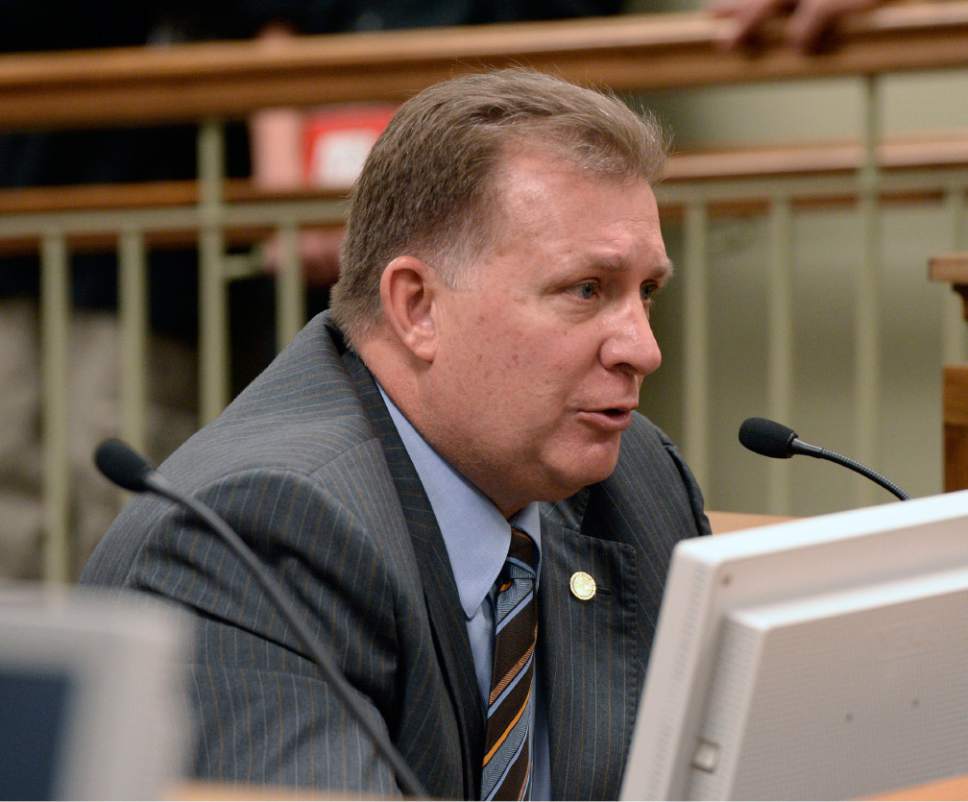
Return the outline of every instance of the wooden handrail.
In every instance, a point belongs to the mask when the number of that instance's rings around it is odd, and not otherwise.
[[[968,66],[968,0],[889,6],[851,20],[843,27],[840,47],[820,56],[799,53],[782,45],[779,35],[766,35],[764,47],[755,54],[728,52],[719,47],[729,25],[706,14],[631,15],[598,19],[306,37],[285,41],[256,41],[0,56],[0,126],[6,129],[195,120],[207,117],[237,117],[274,104],[295,106],[374,99],[401,99],[455,73],[495,66],[526,64],[580,82],[608,85],[620,91]]]
[[[116,248],[116,224],[110,211],[192,207],[199,202],[198,185],[194,180],[156,182],[0,189],[0,216],[88,212],[105,213],[103,233],[69,234],[70,247],[80,250],[103,250]],[[790,178],[849,173],[862,167],[863,151],[857,142],[679,153],[669,157],[663,186],[673,187],[710,181],[767,178]],[[884,142],[878,147],[879,165],[885,175],[912,170],[968,168],[968,132],[928,138],[895,138]],[[246,179],[228,179],[223,187],[227,203],[334,200],[346,197],[346,191],[328,191],[310,187],[286,192],[262,190]],[[770,197],[753,184],[750,191],[733,199],[709,201],[708,210],[712,216],[762,213],[769,208]],[[791,200],[796,208],[828,208],[856,203],[856,193],[836,188],[805,196],[791,191]],[[147,233],[149,243],[160,248],[192,246],[198,236],[195,227]],[[944,193],[940,189],[917,191],[881,190],[880,201],[884,204],[939,201]],[[227,226],[230,243],[241,246],[257,243],[271,233],[271,225]],[[0,237],[0,255],[36,253],[40,234],[28,236]],[[660,199],[664,221],[676,220],[682,211],[679,204]]]
[[[194,179],[165,181],[0,189],[0,215],[74,211],[109,211],[127,209],[164,208],[195,205],[199,200],[198,184]],[[224,198],[228,202],[334,199],[346,196],[346,192],[335,192],[309,188],[287,192],[261,190],[247,179],[228,179],[224,185]]]
[[[862,146],[855,141],[820,144],[738,148],[731,150],[674,153],[668,160],[663,183],[669,185],[729,179],[823,175],[847,173],[861,169],[863,162]],[[157,208],[187,206],[198,203],[198,184],[193,180],[176,181],[0,189],[0,215],[53,212]],[[878,146],[878,165],[884,173],[957,167],[968,168],[968,131],[931,137],[889,139]],[[224,186],[224,198],[229,202],[333,199],[345,197],[346,191],[326,191],[310,187],[286,192],[260,190],[247,179],[228,179]]]
[[[663,181],[670,183],[765,177],[787,177],[854,172],[864,165],[864,147],[857,141],[847,141],[762,147],[747,147],[724,150],[676,153],[669,158]],[[931,136],[888,138],[879,144],[877,150],[878,167],[885,172],[921,169],[968,167],[968,130]]]

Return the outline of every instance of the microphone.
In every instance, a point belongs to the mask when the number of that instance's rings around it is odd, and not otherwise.
[[[97,447],[94,456],[95,465],[101,473],[113,483],[132,492],[144,492],[150,490],[148,482],[153,472],[153,468],[146,459],[120,440],[112,438],[104,441]]]
[[[389,739],[372,724],[364,709],[353,695],[353,688],[344,677],[331,656],[314,637],[308,627],[288,600],[285,591],[241,538],[210,508],[197,500],[176,490],[167,479],[155,471],[148,461],[122,441],[112,438],[101,443],[95,451],[94,462],[103,475],[113,483],[131,492],[153,492],[192,512],[225,542],[246,566],[297,636],[302,645],[317,665],[326,682],[392,769],[405,795],[415,798],[428,799],[429,795]]]
[[[801,441],[795,431],[775,421],[758,417],[751,417],[744,421],[739,430],[739,441],[744,447],[761,455],[773,458],[788,459],[795,455],[803,455],[830,461],[843,466],[864,476],[887,490],[901,500],[908,500],[910,496],[885,477],[869,468],[841,454]]]

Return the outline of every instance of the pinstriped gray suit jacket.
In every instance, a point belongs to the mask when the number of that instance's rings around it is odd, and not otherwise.
[[[431,794],[447,798],[477,798],[484,722],[464,621],[445,548],[427,498],[370,375],[324,314],[314,319],[268,369],[213,422],[176,451],[160,468],[176,485],[215,508],[258,553],[294,595],[298,607]],[[679,539],[709,531],[698,488],[668,439],[640,416],[624,436],[619,466],[610,479],[543,511],[540,648],[549,720],[553,793],[559,798],[608,799],[618,795],[672,546]],[[83,573],[85,583],[141,589],[177,601],[197,614],[198,636],[190,683],[196,719],[195,772],[201,777],[245,782],[359,789],[371,795],[397,793],[393,779],[347,715],[334,700],[289,631],[241,565],[217,539],[167,502],[142,496],[127,506],[101,543]],[[600,589],[592,602],[579,602],[568,593],[569,576],[578,569],[594,575]]]

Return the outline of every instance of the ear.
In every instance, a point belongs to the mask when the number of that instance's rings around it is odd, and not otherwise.
[[[405,255],[393,259],[383,271],[380,284],[382,309],[385,322],[398,338],[417,358],[431,363],[436,355],[437,341],[437,330],[435,318],[435,293],[437,286],[437,274],[431,267],[416,257]]]

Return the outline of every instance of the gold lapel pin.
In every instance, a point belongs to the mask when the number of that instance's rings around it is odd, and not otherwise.
[[[576,598],[582,601],[589,601],[595,596],[597,588],[595,580],[591,575],[583,571],[578,571],[572,574],[569,584],[571,592]]]

